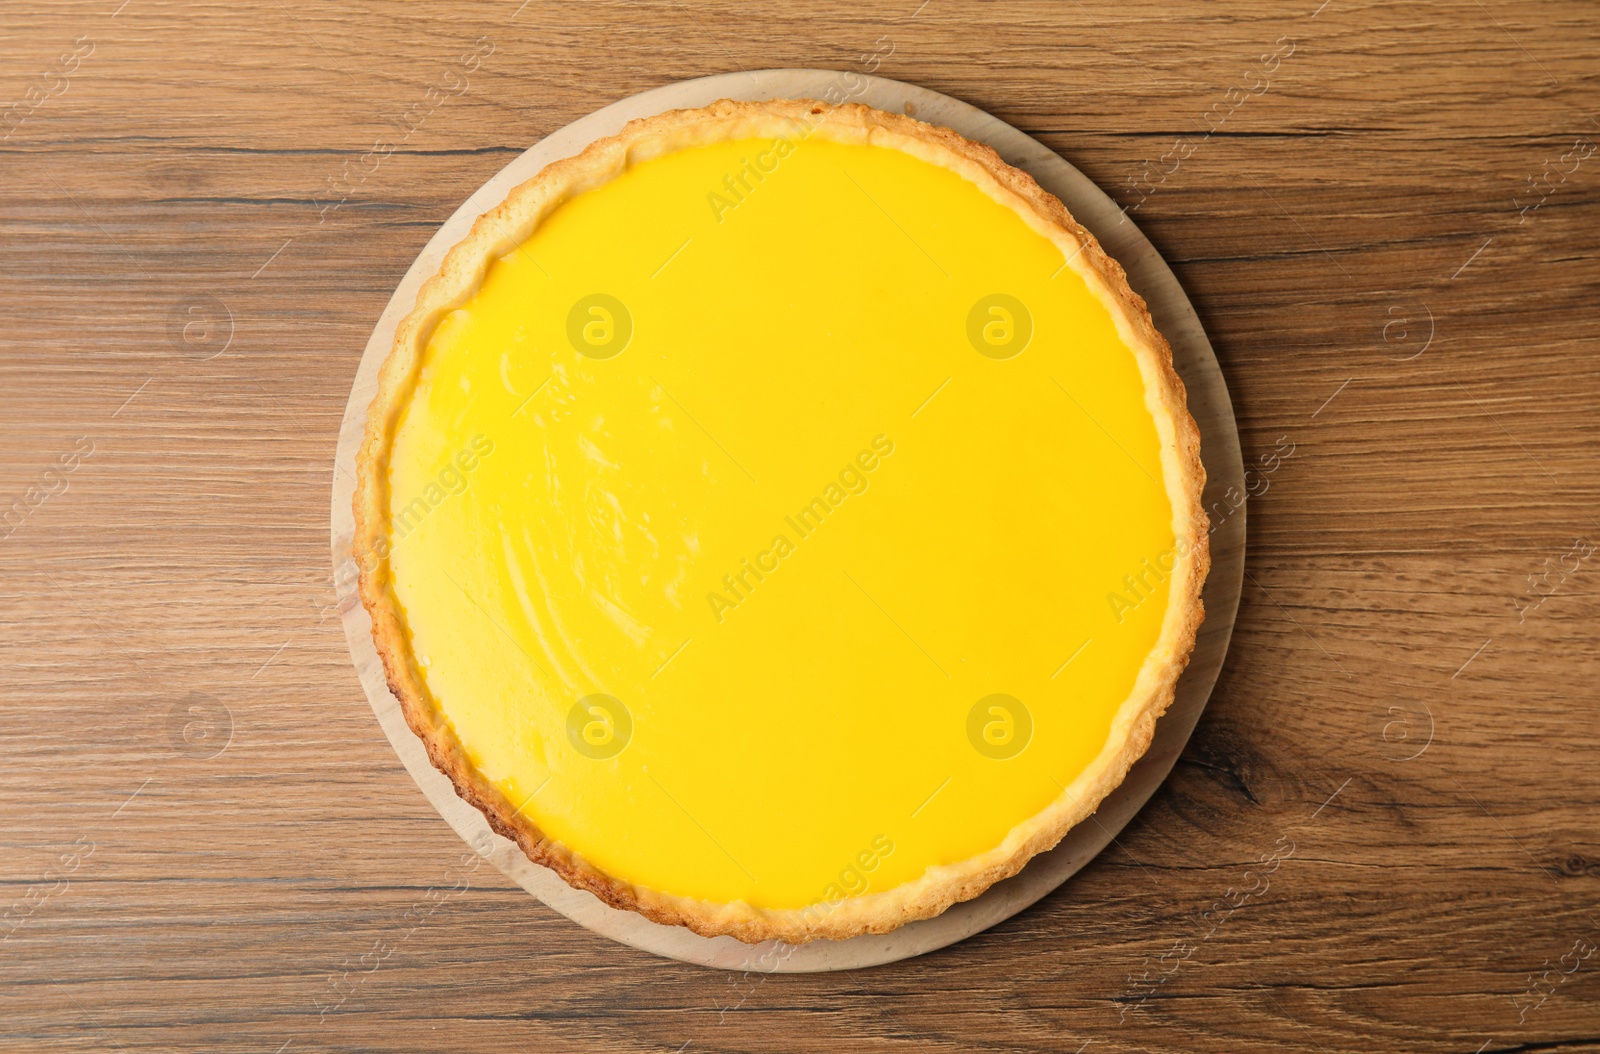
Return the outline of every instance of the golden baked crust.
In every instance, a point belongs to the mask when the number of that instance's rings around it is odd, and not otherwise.
[[[673,111],[633,122],[573,157],[552,163],[480,218],[420,290],[415,307],[401,323],[381,372],[358,461],[354,550],[360,573],[360,590],[392,691],[435,766],[451,778],[460,796],[483,812],[494,830],[518,843],[527,857],[616,908],[633,910],[659,923],[683,925],[702,935],[794,942],[886,932],[978,895],[1060,841],[1071,827],[1091,815],[1149,746],[1157,718],[1171,705],[1177,680],[1187,663],[1203,613],[1200,594],[1209,565],[1208,528],[1200,500],[1204,479],[1198,435],[1167,343],[1156,330],[1143,300],[1128,287],[1123,270],[1071,216],[1060,201],[988,148],[947,129],[855,104],[836,106],[814,101],[723,102],[700,109]],[[886,890],[798,909],[759,909],[743,903],[713,903],[681,897],[616,880],[544,834],[469,763],[451,725],[431,698],[408,645],[409,637],[388,567],[388,455],[397,415],[410,396],[421,358],[438,320],[474,295],[492,261],[519,246],[562,201],[614,178],[630,164],[687,147],[732,139],[800,135],[893,148],[955,171],[1019,214],[1034,230],[1055,242],[1115,319],[1119,334],[1138,360],[1161,443],[1163,476],[1173,508],[1176,548],[1163,631],[1111,726],[1107,743],[1095,761],[1045,809],[1016,825],[999,846],[956,864],[930,868],[921,878]]]

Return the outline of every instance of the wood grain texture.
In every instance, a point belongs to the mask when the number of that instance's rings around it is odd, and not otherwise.
[[[0,909],[0,1050],[415,1051],[1600,1051],[1600,899],[1597,554],[1570,556],[1575,540],[1600,541],[1600,369],[1593,351],[1600,280],[1600,156],[1572,159],[1600,137],[1600,24],[1585,3],[1129,3],[827,2],[796,8],[737,3],[193,4],[74,2],[0,5],[0,271],[9,307],[0,333],[0,625]],[[1294,445],[1250,503],[1249,573],[1230,660],[1190,748],[1162,791],[1098,861],[1036,907],[961,945],[908,963],[839,975],[736,977],[655,959],[583,932],[470,858],[402,771],[363,700],[333,611],[327,543],[329,481],[339,419],[366,334],[411,258],[456,205],[528,143],[609,101],[679,78],[776,65],[849,68],[885,41],[895,46],[878,72],[962,97],[1039,137],[1128,205],[1191,293],[1233,389],[1247,462]],[[480,36],[495,46],[462,95],[428,99]],[[380,139],[398,144],[374,169],[360,159]],[[1260,60],[1287,39],[1294,51],[1263,76]],[[1267,879],[1258,859],[1293,844]]]

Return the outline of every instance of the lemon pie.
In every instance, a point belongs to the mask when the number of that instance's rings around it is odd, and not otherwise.
[[[1085,820],[1145,750],[1194,643],[1208,558],[1197,435],[1168,347],[1120,269],[1057,200],[990,150],[943,129],[852,104],[726,102],[637,121],[519,186],[449,253],[399,329],[368,418],[355,505],[361,591],[390,685],[436,766],[527,856],[612,905],[705,934],[796,942],[888,931],[978,895]]]

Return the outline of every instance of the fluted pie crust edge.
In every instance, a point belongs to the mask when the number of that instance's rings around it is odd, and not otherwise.
[[[980,895],[996,882],[1014,875],[1034,856],[1055,846],[1071,828],[1091,815],[1149,747],[1157,718],[1169,708],[1203,616],[1200,592],[1209,567],[1208,524],[1200,500],[1205,477],[1199,454],[1199,436],[1166,340],[1157,332],[1144,301],[1128,287],[1124,271],[1054,196],[991,149],[944,128],[856,104],[837,106],[809,100],[722,101],[700,109],[677,110],[630,122],[619,134],[595,141],[576,156],[551,163],[479,219],[419,292],[414,309],[402,321],[381,371],[358,459],[353,552],[360,572],[360,593],[391,690],[435,766],[451,779],[459,795],[482,812],[495,830],[518,844],[527,857],[612,906],[707,936],[727,935],[751,943],[772,939],[793,943],[886,932]],[[1112,315],[1120,335],[1137,359],[1160,438],[1163,479],[1174,511],[1175,561],[1168,580],[1169,602],[1160,636],[1112,723],[1108,740],[1098,757],[1049,806],[1014,826],[1002,843],[965,861],[929,868],[920,878],[889,889],[796,909],[768,909],[691,899],[632,884],[607,875],[570,848],[546,836],[469,762],[455,732],[434,701],[417,666],[387,560],[389,530],[388,458],[396,420],[411,394],[423,354],[439,320],[475,295],[493,261],[522,244],[554,209],[573,196],[603,184],[638,162],[689,147],[734,139],[805,136],[892,148],[954,171],[1020,215],[1035,231],[1054,241]]]

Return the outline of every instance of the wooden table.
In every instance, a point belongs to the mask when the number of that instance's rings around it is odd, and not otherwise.
[[[0,405],[0,722],[7,775],[0,789],[0,1050],[290,1051],[1600,1051],[1600,864],[1595,581],[1600,580],[1600,372],[1595,365],[1600,106],[1596,12],[1584,3],[1266,4],[823,2],[769,12],[740,3],[202,4],[85,0],[0,12],[0,271],[8,298]],[[1127,205],[1189,288],[1229,377],[1253,484],[1247,585],[1229,663],[1189,749],[1165,787],[1108,853],[1042,903],[983,935],[922,959],[854,974],[731,976],[655,958],[603,941],[554,914],[469,855],[404,774],[362,698],[331,601],[327,498],[337,426],[367,332],[415,253],[460,200],[530,142],[607,102],[678,78],[773,65],[869,69],[965,98],[1046,141]]]

